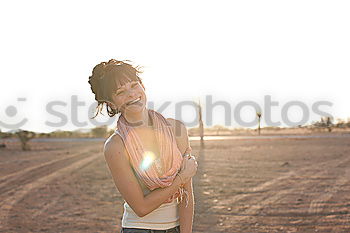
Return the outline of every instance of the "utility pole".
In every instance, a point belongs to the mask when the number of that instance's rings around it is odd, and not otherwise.
[[[260,125],[262,113],[260,112],[256,112],[256,114],[258,118],[258,135],[260,135],[261,128]]]
[[[200,139],[200,143],[201,147],[204,146],[204,129],[202,117],[202,110],[200,102],[200,100],[197,105],[198,107],[199,123],[199,129]]]

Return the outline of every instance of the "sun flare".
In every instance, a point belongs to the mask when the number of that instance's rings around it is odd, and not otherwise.
[[[155,159],[155,156],[153,152],[149,151],[145,151],[144,156],[143,154],[143,159],[141,163],[140,167],[142,170],[146,170],[151,166]]]

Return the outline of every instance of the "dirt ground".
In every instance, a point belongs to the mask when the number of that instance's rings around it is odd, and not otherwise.
[[[196,200],[194,226],[194,232],[350,232],[350,136],[335,138],[290,138],[226,140],[205,142],[205,147],[201,149],[198,141],[192,141],[193,154],[197,156],[199,161],[199,170],[194,180],[195,200]],[[102,141],[49,142],[31,141],[32,151],[22,152],[16,142],[9,142],[6,149],[0,149],[0,232],[117,232],[120,228],[123,200],[114,185],[104,160]]]

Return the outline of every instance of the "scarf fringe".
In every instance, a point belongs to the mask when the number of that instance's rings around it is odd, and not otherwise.
[[[180,187],[179,192],[180,192],[180,196],[177,198],[177,202],[178,204],[183,202],[184,197],[186,202],[186,203],[185,207],[187,208],[188,207],[189,199],[189,194],[187,190],[183,187]],[[180,202],[179,200],[180,198]]]

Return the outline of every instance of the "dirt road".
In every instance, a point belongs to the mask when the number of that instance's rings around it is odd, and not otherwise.
[[[2,159],[0,166],[3,167],[16,167],[26,161],[32,161],[37,158],[46,156],[50,158],[36,164],[27,166],[21,170],[17,169],[13,172],[4,175],[0,177],[0,231],[6,232],[13,231],[21,231],[22,226],[11,226],[12,219],[19,216],[13,212],[22,212],[22,210],[16,210],[14,207],[26,198],[30,198],[28,194],[48,184],[54,180],[63,177],[65,177],[71,173],[78,170],[97,159],[102,155],[96,152],[101,152],[96,144],[88,146],[86,144],[74,145],[71,151],[67,147],[65,153],[60,153],[60,150],[54,152],[51,156],[47,155],[48,151],[39,149],[43,146],[36,142],[37,151],[45,153],[41,155],[27,156],[24,158],[17,157],[17,159]],[[32,213],[32,217],[39,216],[48,206],[42,209],[41,209],[36,206],[36,211]],[[17,150],[13,150],[14,153],[22,153]],[[23,227],[23,232],[27,231],[26,227]],[[12,229],[17,227],[20,229]]]
[[[204,157],[205,167],[201,178],[197,181],[200,193],[208,194],[206,198],[201,197],[199,202],[203,202],[204,209],[199,208],[197,215],[201,224],[195,229],[199,232],[345,232],[350,232],[350,143],[349,139],[338,140],[330,139],[295,139],[291,140],[263,140],[251,142],[237,142],[238,148],[229,150],[231,152],[228,156],[222,155],[214,159],[212,151],[227,147],[224,142],[208,144]],[[215,171],[215,167],[221,168]],[[213,186],[212,183],[219,183]]]
[[[208,141],[201,150],[197,141],[192,142],[193,154],[197,156],[199,161],[199,170],[194,180],[194,185],[196,204],[195,213],[194,232],[350,232],[350,142],[348,138],[260,139],[252,139],[217,141]],[[36,142],[32,145],[33,151],[23,153],[15,143],[0,152],[0,232],[114,232],[119,231],[123,200],[115,188],[102,155],[102,142]]]

